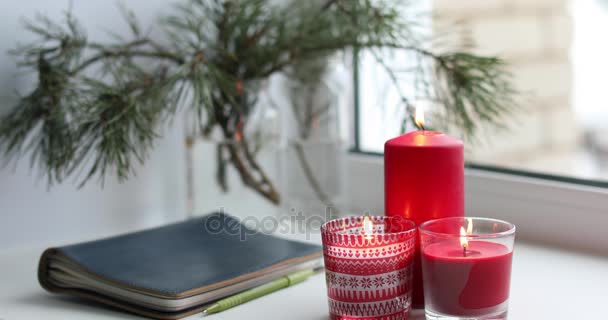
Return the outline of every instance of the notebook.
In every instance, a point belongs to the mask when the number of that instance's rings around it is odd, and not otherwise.
[[[178,319],[201,311],[213,301],[276,279],[293,272],[306,269],[315,269],[322,266],[322,248],[316,245],[284,239],[256,232],[244,226],[235,218],[223,213],[213,213],[203,217],[152,229],[84,243],[48,249],[43,253],[39,263],[38,278],[42,287],[51,292],[63,293],[88,298],[126,311],[156,319]]]

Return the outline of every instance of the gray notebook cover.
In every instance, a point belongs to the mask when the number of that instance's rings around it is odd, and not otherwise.
[[[147,292],[151,294],[178,299],[255,277],[283,265],[308,261],[321,256],[321,246],[282,239],[253,231],[240,224],[237,219],[222,213],[214,213],[205,216],[157,228],[95,241],[49,249],[41,257],[39,268],[39,281],[44,288],[53,292],[64,292],[86,297],[149,317],[169,319],[182,317],[200,311],[200,307],[183,310],[177,313],[164,313],[146,309],[87,290],[63,288],[53,285],[47,277],[50,257],[58,255],[64,256],[77,264],[83,271],[119,286]]]

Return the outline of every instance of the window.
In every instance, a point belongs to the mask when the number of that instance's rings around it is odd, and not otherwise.
[[[484,129],[480,141],[467,143],[467,161],[471,164],[526,171],[536,174],[555,175],[579,179],[591,179],[608,183],[608,111],[605,93],[605,76],[608,72],[608,46],[599,40],[608,26],[608,1],[598,0],[550,0],[539,5],[536,1],[522,1],[510,5],[510,11],[498,2],[472,1],[465,2],[433,1],[432,11],[440,16],[431,23],[445,25],[455,20],[466,38],[471,38],[476,45],[476,53],[503,56],[509,63],[515,84],[522,93],[521,110],[515,111],[513,119],[505,119],[508,130]],[[400,133],[404,110],[394,85],[375,58],[374,53],[364,52],[359,55],[358,78],[358,132],[357,147],[359,151],[381,153],[384,141]],[[386,64],[407,70],[415,61],[408,57],[388,54]],[[399,79],[401,91],[409,94],[408,99],[416,101],[415,81],[405,76]]]
[[[508,123],[509,131],[486,130],[481,143],[466,143],[466,209],[468,215],[489,216],[508,220],[518,225],[518,238],[607,254],[608,233],[604,230],[608,222],[608,137],[608,108],[606,104],[604,75],[608,73],[608,47],[600,40],[608,27],[608,0],[564,0],[504,2],[496,1],[462,1],[434,0],[432,10],[439,18],[432,21],[433,26],[449,20],[456,22],[476,44],[475,53],[500,55],[509,61],[516,85],[524,96],[520,111]],[[398,97],[373,55],[364,53],[359,56],[356,78],[358,90],[355,123],[355,151],[377,154],[382,153],[384,141],[401,133],[402,110],[398,107]],[[369,188],[370,185],[382,186],[382,158],[361,155],[354,151],[350,161],[351,179],[350,198],[354,207],[369,210],[383,210],[382,188]],[[390,63],[406,65],[409,60],[389,55]],[[403,79],[403,88],[410,89],[412,79]],[[579,232],[576,236],[568,237],[574,230]]]

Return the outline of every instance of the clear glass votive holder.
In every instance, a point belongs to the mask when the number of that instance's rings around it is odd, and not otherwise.
[[[411,309],[412,275],[417,232],[415,224],[411,221],[401,217],[371,216],[358,216],[338,219],[327,222],[321,226],[324,255],[330,320],[363,319],[392,320],[406,320]]]
[[[470,320],[507,319],[513,247],[516,227],[509,222],[488,218],[466,217],[453,217],[427,221],[419,226],[426,316],[428,320]]]

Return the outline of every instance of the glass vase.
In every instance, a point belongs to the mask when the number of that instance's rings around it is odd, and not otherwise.
[[[303,214],[308,217],[313,216],[322,216],[325,220],[339,215],[344,206],[346,179],[345,159],[348,143],[347,90],[339,86],[349,82],[341,63],[334,63],[316,83],[300,83],[288,82],[286,91],[288,94],[280,109],[282,114],[279,153],[280,191],[282,195],[282,203],[279,213],[290,215]]]

